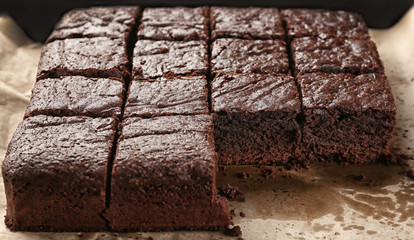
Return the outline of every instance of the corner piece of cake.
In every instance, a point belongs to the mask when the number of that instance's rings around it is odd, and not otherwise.
[[[65,117],[57,117],[38,115],[24,120],[18,127],[10,142],[2,168],[7,200],[6,224],[11,230],[28,231],[104,231],[106,227],[106,221],[102,215],[105,209],[105,202],[107,167],[111,157],[116,132],[117,120],[113,118]]]
[[[184,230],[205,230],[222,229],[230,225],[230,217],[227,204],[227,200],[217,195],[217,191],[215,187],[215,179],[217,167],[217,158],[214,150],[213,125],[211,115],[197,115],[195,116],[164,116],[146,119],[134,117],[125,119],[122,125],[122,133],[118,142],[116,154],[113,166],[110,205],[104,216],[109,220],[110,229],[116,231],[161,231]]]
[[[368,28],[364,20],[360,14],[352,12],[315,9],[283,9],[281,12],[282,17],[286,30],[288,40],[295,38],[310,36],[316,37],[324,39],[332,37],[338,38],[361,39],[369,39]]]
[[[128,41],[131,31],[140,15],[140,8],[137,6],[117,6],[113,7],[94,7],[82,9],[77,9],[71,10],[64,15],[57,24],[46,42],[51,42],[55,40],[62,40],[70,38],[81,38],[104,37],[122,39]]]

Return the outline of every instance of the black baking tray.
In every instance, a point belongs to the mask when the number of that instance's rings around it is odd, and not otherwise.
[[[43,42],[47,37],[58,20],[68,9],[100,5],[139,5],[143,7],[172,6],[186,6],[215,5],[240,7],[255,6],[289,8],[299,7],[310,8],[338,9],[358,12],[363,15],[369,27],[374,28],[388,28],[397,22],[401,17],[413,4],[414,0],[320,0],[231,0],[175,0],[171,1],[163,0],[71,0],[0,0],[0,12],[10,14],[32,40]]]

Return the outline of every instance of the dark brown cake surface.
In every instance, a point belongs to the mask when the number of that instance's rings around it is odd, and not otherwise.
[[[25,117],[42,114],[46,115],[61,116],[84,116],[101,117],[120,116],[122,110],[124,91],[124,87],[122,82],[117,80],[102,78],[88,78],[80,76],[68,76],[68,77],[49,79],[43,79],[36,82],[32,92],[31,100],[25,114]]]
[[[357,13],[342,11],[335,11],[315,9],[285,9],[280,11],[285,25],[288,39],[300,37],[311,36],[319,37],[323,39],[330,37],[364,39],[369,38],[368,29],[361,15]]]
[[[140,7],[123,7],[95,7],[84,9],[77,9],[67,12],[56,25],[54,30],[48,38],[47,43],[59,39],[61,40],[69,38],[90,37],[102,37],[104,36],[112,38],[122,38],[127,39],[131,30],[131,27],[136,24],[136,20],[140,14]]]
[[[352,73],[356,74],[369,73],[384,73],[384,68],[375,45],[371,40],[364,40],[350,39],[334,38],[324,39],[308,37],[294,39],[291,44],[291,51],[293,62],[294,72],[296,75],[305,73],[316,72],[341,73]]]
[[[299,76],[298,81],[303,99],[304,122],[303,131],[303,147],[310,159],[317,160],[342,161],[353,163],[373,162],[389,157],[389,148],[395,124],[396,109],[389,84],[384,74],[364,74],[356,76],[351,74],[339,74],[313,73]]]
[[[224,111],[227,112],[247,112],[270,111],[281,111],[292,112],[295,116],[300,110],[300,102],[296,85],[293,77],[286,75],[243,74],[224,74],[216,77],[212,82],[212,103],[213,111],[218,112]]]
[[[127,100],[125,108],[124,117],[138,116],[143,117],[148,117],[156,115],[183,115],[208,114],[208,98],[207,81],[204,76],[192,76],[190,77],[158,78],[154,80],[149,80],[133,81],[130,86]]]
[[[40,115],[28,118],[19,125],[9,145],[2,169],[6,193],[8,200],[6,221],[11,229],[30,231],[99,231],[105,229],[105,220],[100,216],[105,208],[105,187],[107,162],[110,156],[115,134],[116,121],[112,118],[66,117],[56,117]]]
[[[300,128],[295,118],[300,111],[300,104],[299,95],[293,77],[286,75],[239,74],[238,74],[217,75],[212,83],[212,104],[215,127],[214,135],[219,158],[221,164],[274,164],[283,165],[288,163],[297,154],[300,135]]]
[[[162,8],[146,8],[143,13],[138,33],[138,38],[141,39],[164,40],[182,40],[186,41],[191,40],[209,40],[208,17],[208,7],[198,7],[194,8],[182,7],[164,7]]]
[[[312,108],[333,108],[340,107],[347,110],[354,111],[361,111],[369,109],[382,110],[392,112],[396,110],[390,86],[385,75],[383,74],[364,74],[360,75],[344,74],[336,74],[316,73],[314,74],[307,74],[303,76],[299,76],[297,79],[301,90],[303,106],[305,109]]]
[[[117,148],[112,175],[111,200],[111,205],[105,216],[109,219],[111,228],[117,231],[135,231],[143,230],[150,231],[189,229],[214,229],[226,227],[231,222],[226,201],[216,195],[215,183],[216,157],[212,135],[212,121],[211,116],[205,115],[196,116],[165,116],[147,119],[135,118],[129,118],[124,121],[122,133]]]
[[[143,118],[137,117],[127,118],[123,120],[123,131],[122,131],[124,138],[132,138],[149,135],[156,135],[190,132],[211,133],[211,117],[207,115],[199,115],[189,116],[177,115],[175,116],[158,116],[151,118]]]
[[[285,42],[281,40],[256,40],[234,39],[225,38],[227,39],[218,39],[213,42],[211,46],[211,70],[213,74],[222,73],[261,73],[268,74],[287,73],[289,70],[289,62]]]
[[[256,7],[242,8],[220,7],[211,7],[210,15],[211,17],[211,37],[213,40],[219,38],[231,38],[254,39],[283,39],[285,32],[283,28],[278,8],[264,8]]]
[[[62,76],[78,75],[90,77],[109,77],[122,78],[127,74],[128,56],[127,58],[126,42],[122,39],[112,39],[105,37],[97,37],[95,38],[77,38],[61,40],[57,40],[46,44],[43,48],[40,59],[37,76],[38,79],[49,78],[54,78]]]
[[[119,141],[113,173],[115,174],[122,169],[123,176],[131,176],[125,173],[139,173],[140,178],[139,182],[150,184],[150,185],[165,184],[169,182],[177,182],[194,183],[194,181],[212,181],[212,177],[215,176],[215,155],[211,145],[212,141],[211,137],[212,125],[211,117],[207,115],[198,115],[196,116],[162,116],[148,119],[134,118],[128,118],[123,123],[123,127],[122,134]],[[199,145],[200,149],[196,146]]]
[[[200,74],[206,74],[208,70],[208,59],[207,46],[204,41],[189,41],[185,42],[173,41],[163,41],[143,40],[139,40],[136,44],[133,57],[133,73],[135,78],[144,78],[142,79],[160,77],[168,74],[179,75],[190,75],[195,73]]]

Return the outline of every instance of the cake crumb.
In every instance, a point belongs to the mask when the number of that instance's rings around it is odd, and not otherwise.
[[[218,167],[219,171],[223,171],[227,170],[227,167],[222,165]]]
[[[408,177],[413,180],[414,180],[414,170],[411,170],[407,172],[407,177]]]
[[[242,179],[246,179],[252,176],[250,175],[252,174],[245,172],[241,172],[243,173],[238,174],[238,177]]]
[[[240,212],[240,216],[242,217],[246,217],[245,213],[244,212]]]
[[[230,215],[233,216],[235,216],[235,209],[231,209],[230,211]]]
[[[236,200],[243,201],[245,197],[243,192],[237,187],[232,186],[229,184],[227,184],[225,185],[219,189],[219,194],[229,199],[230,200]]]
[[[410,156],[409,156],[405,154],[400,154],[394,153],[393,155],[392,153],[391,160],[388,160],[392,162],[390,163],[395,163],[401,166],[408,166],[408,163],[406,161],[410,159]],[[389,162],[384,162],[387,163]]]
[[[242,232],[240,227],[239,226],[235,226],[232,228],[227,228],[224,232],[226,235],[234,237],[240,237],[242,236]]]
[[[360,176],[356,176],[354,179],[358,181],[362,181],[365,180],[366,176],[365,178],[365,175],[358,175]]]
[[[274,170],[271,168],[264,168],[260,171],[262,172],[262,176],[265,178],[273,178],[273,176]]]
[[[290,174],[285,174],[287,175],[282,175],[282,177],[287,179],[292,177],[291,176]]]

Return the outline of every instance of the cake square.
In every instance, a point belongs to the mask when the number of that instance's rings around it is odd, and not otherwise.
[[[116,7],[93,7],[85,9],[77,9],[67,12],[56,25],[55,28],[46,42],[51,42],[55,40],[61,40],[69,38],[85,38],[98,37],[121,38],[128,40],[132,28],[136,23],[136,21],[140,14],[140,8],[137,6],[133,7],[121,6]]]
[[[300,112],[301,105],[297,88],[294,79],[289,75],[240,74],[217,75],[212,82],[212,108],[214,112],[215,140],[220,164],[250,164],[257,165],[270,164],[284,165],[297,157],[299,142],[301,134],[299,125],[296,118]]]
[[[358,75],[344,74],[313,73],[301,75],[297,79],[302,97],[304,117],[303,130],[303,147],[309,154],[308,158],[314,161],[321,160],[354,163],[363,163],[377,161],[389,156],[389,148],[395,124],[396,109],[390,87],[385,75],[375,73]]]
[[[226,38],[228,39],[218,39],[213,42],[211,47],[212,51],[211,56],[211,70],[213,74],[224,73],[258,73],[267,74],[288,73],[289,69],[289,61],[285,42],[281,40],[256,40],[232,39]]]
[[[187,75],[198,74],[203,75],[207,74],[209,66],[208,59],[207,45],[205,41],[189,41],[185,42],[173,41],[164,41],[140,40],[136,44],[133,56],[133,73],[135,78],[154,78],[164,76],[168,74],[177,75]]]
[[[207,115],[197,115],[195,116],[164,116],[146,119],[138,118],[126,118],[123,123],[122,134],[118,143],[113,167],[110,206],[104,216],[109,220],[111,229],[115,231],[158,231],[223,229],[231,223],[226,199],[216,195],[215,179],[217,163],[212,132],[213,127],[211,116]]]
[[[101,216],[105,209],[106,175],[108,162],[110,158],[116,133],[117,120],[113,118],[65,117],[57,117],[38,115],[24,120],[18,127],[10,142],[2,167],[7,203],[6,225],[11,229],[19,231],[102,231],[106,229],[105,219]]]
[[[210,15],[211,17],[211,36],[212,40],[219,38],[230,38],[253,39],[283,39],[285,34],[282,24],[278,8],[267,8],[253,7],[243,8],[221,7],[211,7]]]
[[[143,14],[139,28],[138,35],[138,39],[165,40],[178,40],[182,41],[195,40],[209,40],[208,15],[209,7],[197,7],[193,8],[185,7],[162,7],[160,8],[146,8],[143,12]]]
[[[209,114],[208,99],[207,81],[205,76],[191,76],[189,77],[158,78],[154,80],[138,80],[132,81],[130,87],[124,113],[124,117],[138,116],[141,117],[149,117],[157,115],[188,115]]]
[[[78,75],[89,77],[112,77],[120,79],[129,76],[128,67],[128,59],[126,46],[126,42],[122,39],[112,39],[105,37],[98,37],[94,38],[77,38],[61,40],[57,40],[46,44],[43,48],[40,58],[37,76],[37,79],[52,78],[56,78],[61,76]]]
[[[293,62],[294,72],[296,75],[306,73],[316,72],[339,73],[351,73],[355,74],[372,73],[384,73],[384,68],[376,48],[375,43],[370,40],[347,39],[339,38],[335,38],[323,39],[311,37],[295,38],[291,44],[291,54]]]
[[[315,9],[283,9],[281,13],[283,21],[286,27],[287,38],[290,39],[301,37],[310,36],[318,37],[323,39],[331,37],[359,39],[369,39],[368,28],[362,16],[357,13],[342,11],[338,11]]]
[[[69,77],[43,79],[36,82],[32,92],[32,96],[28,107],[25,114],[26,117],[37,115],[72,116],[111,117],[109,116],[121,117],[123,101],[125,91],[123,82],[111,79],[103,78],[89,78],[81,76],[67,76]]]

